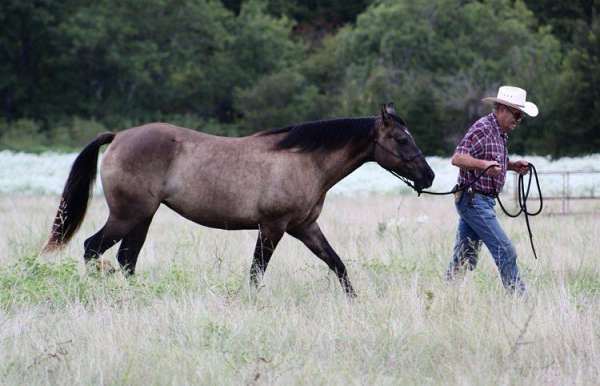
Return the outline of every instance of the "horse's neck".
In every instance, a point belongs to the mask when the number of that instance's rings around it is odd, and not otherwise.
[[[372,145],[368,143],[356,146],[347,147],[321,155],[318,159],[319,169],[322,174],[321,179],[325,191],[328,190],[338,182],[344,178],[370,159],[371,149]]]

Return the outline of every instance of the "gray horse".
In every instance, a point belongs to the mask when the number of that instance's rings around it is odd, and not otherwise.
[[[413,181],[417,190],[429,187],[434,179],[434,174],[402,120],[395,113],[390,104],[382,106],[380,116],[319,121],[260,132],[246,137],[230,138],[215,136],[163,123],[154,123],[114,133],[103,133],[84,148],[75,160],[66,183],[50,237],[44,249],[50,251],[59,248],[68,242],[83,221],[95,178],[99,147],[111,143],[102,160],[101,178],[110,213],[106,222],[99,231],[84,242],[84,260],[96,259],[120,240],[117,259],[125,273],[134,274],[138,255],[146,237],[152,219],[161,202],[187,219],[202,225],[226,230],[259,229],[250,276],[251,284],[258,284],[280,239],[286,232],[301,241],[336,273],[343,288],[350,297],[355,295],[344,264],[325,238],[316,221],[320,214],[327,191],[339,181],[366,162],[375,161],[381,166]]]

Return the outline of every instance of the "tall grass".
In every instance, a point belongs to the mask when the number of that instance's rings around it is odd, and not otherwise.
[[[505,295],[489,254],[484,250],[479,267],[462,281],[448,284],[443,279],[453,242],[456,218],[450,199],[380,196],[355,198],[331,197],[327,202],[320,222],[333,247],[342,255],[359,296],[352,302],[345,298],[333,274],[302,245],[285,236],[273,257],[262,286],[256,291],[246,284],[256,232],[227,232],[198,227],[166,209],[159,210],[140,258],[136,278],[126,279],[120,273],[105,276],[86,269],[81,261],[82,241],[102,225],[107,213],[103,200],[94,200],[82,229],[65,250],[56,255],[40,256],[38,252],[47,234],[58,201],[56,197],[22,197],[0,196],[0,378],[2,384],[434,384],[596,384],[600,376],[600,227],[597,213],[568,216],[542,216],[531,220],[540,260],[533,260],[523,221],[501,218],[519,253],[519,262],[530,291],[527,301]],[[115,247],[105,255],[114,260]]]

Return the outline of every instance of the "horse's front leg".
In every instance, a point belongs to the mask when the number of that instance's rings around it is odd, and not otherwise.
[[[335,272],[343,289],[348,297],[352,298],[357,297],[348,277],[346,268],[344,264],[328,242],[317,223],[313,223],[288,231],[289,234],[303,242],[314,254],[327,264],[330,269]]]
[[[276,227],[261,225],[259,227],[259,232],[254,253],[253,260],[250,271],[250,283],[256,287],[258,287],[260,281],[266,270],[271,257],[278,243],[283,235],[284,231]]]

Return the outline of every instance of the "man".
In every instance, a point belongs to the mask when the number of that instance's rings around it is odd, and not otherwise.
[[[452,159],[452,164],[460,168],[458,183],[459,187],[469,186],[484,170],[490,167],[483,176],[466,190],[455,194],[455,205],[459,216],[459,220],[453,256],[447,272],[447,278],[451,280],[465,273],[465,269],[474,270],[478,260],[478,253],[482,242],[487,246],[498,268],[504,287],[511,292],[521,295],[525,294],[526,288],[520,276],[516,261],[517,257],[515,249],[498,222],[494,208],[496,195],[501,191],[505,181],[507,170],[513,170],[521,174],[528,173],[528,162],[524,160],[512,161],[507,158],[507,136],[521,121],[524,113],[532,117],[538,116],[538,109],[536,105],[526,100],[526,91],[518,87],[501,86],[496,97],[486,97],[482,101],[494,104],[494,111],[475,122],[469,129],[457,147]]]

